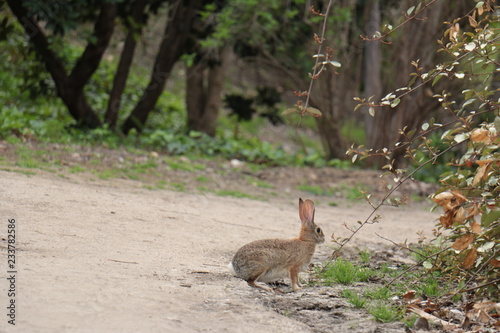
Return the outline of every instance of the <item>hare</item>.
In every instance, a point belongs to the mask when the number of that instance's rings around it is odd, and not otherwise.
[[[289,276],[291,280],[293,291],[297,291],[301,288],[298,277],[298,273],[303,270],[307,269],[315,250],[316,245],[324,242],[325,238],[322,229],[314,223],[314,219],[315,207],[313,201],[299,199],[299,215],[302,222],[300,233],[298,238],[288,239],[269,239],[259,240],[246,244],[238,250],[229,266],[230,271],[236,276],[241,278],[246,281],[251,286],[261,288],[272,293],[272,289],[265,283]],[[257,281],[264,282],[264,285],[255,283]]]

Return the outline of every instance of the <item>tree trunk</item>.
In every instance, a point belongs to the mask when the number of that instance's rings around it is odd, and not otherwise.
[[[51,75],[54,81],[58,95],[64,102],[69,112],[76,121],[78,127],[93,128],[99,127],[101,123],[99,118],[86,100],[84,93],[84,88],[90,78],[97,68],[104,52],[109,44],[114,28],[114,21],[116,14],[116,6],[113,4],[103,4],[101,10],[94,27],[94,31],[95,43],[88,43],[82,55],[78,60],[69,76],[62,61],[52,50],[46,36],[33,17],[31,17],[21,1],[17,0],[8,0],[8,4],[12,11],[24,28],[31,41],[42,58],[48,71]]]
[[[410,78],[410,74],[414,69],[409,62],[420,59],[420,65],[428,69],[435,61],[437,48],[435,41],[440,33],[439,27],[443,19],[443,9],[445,1],[435,3],[425,14],[429,18],[424,21],[413,20],[407,23],[403,28],[402,38],[397,41],[388,49],[391,53],[391,65],[387,68],[391,71],[386,74],[387,80],[382,80],[379,73],[378,80],[366,73],[365,80],[365,96],[375,95],[374,103],[379,101],[381,90],[374,90],[377,85],[387,92],[406,85]],[[429,102],[427,89],[419,89],[413,93],[404,97],[395,109],[388,106],[381,108],[375,108],[375,117],[367,116],[367,147],[374,149],[391,148],[397,142],[404,138],[398,133],[405,127],[411,129],[419,127],[424,120],[434,111],[437,106],[433,101]],[[366,71],[380,71],[380,66],[375,63],[378,56],[379,65],[381,61],[380,55],[376,55],[366,49]],[[401,149],[397,149],[391,157],[396,168],[401,163],[405,152]],[[368,163],[380,167],[388,161],[382,157],[369,159]],[[404,2],[403,8],[411,7],[409,2]],[[370,15],[375,15],[373,9]],[[369,47],[373,42],[367,42]],[[369,74],[375,76],[376,72]]]
[[[106,112],[104,121],[113,129],[116,129],[118,115],[121,104],[121,97],[125,88],[126,83],[134,55],[135,50],[137,43],[137,38],[140,34],[142,27],[145,22],[145,15],[144,11],[148,1],[139,0],[134,2],[132,9],[132,22],[129,28],[120,59],[114,78],[112,89],[110,93]]]
[[[383,86],[381,78],[381,68],[382,62],[380,41],[370,41],[365,43],[364,50],[364,73],[363,77],[364,89],[364,98],[374,97],[371,100],[375,102],[380,100]],[[376,112],[375,117],[371,116],[367,107],[363,110],[365,117],[365,133],[371,148],[382,148],[384,143],[387,142],[387,130],[384,130],[387,119],[387,113]],[[365,35],[372,36],[378,31],[380,31],[381,21],[380,7],[379,0],[369,0],[367,6],[365,16]],[[385,157],[380,159],[373,158],[367,161],[372,165],[378,165],[385,161]]]
[[[341,100],[343,94],[347,88],[345,85],[339,84],[339,77],[330,70],[322,73],[317,80],[316,85],[311,97],[311,106],[318,108],[324,114],[320,117],[316,118],[318,129],[326,155],[327,160],[334,159],[344,159],[346,150],[345,143],[341,131],[343,122],[345,115]]]
[[[211,136],[215,136],[218,113],[222,103],[221,99],[225,70],[225,59],[227,55],[227,50],[221,50],[218,61],[210,67],[204,62],[199,62],[188,68],[187,73],[186,104],[187,105],[188,119],[187,125],[189,129],[205,133]]]
[[[166,26],[163,39],[155,61],[150,81],[140,100],[124,124],[122,130],[126,135],[131,129],[142,130],[150,113],[153,109],[165,86],[166,80],[169,76],[174,65],[183,53],[188,35],[193,21],[201,5],[200,0],[193,0],[189,1],[176,1],[172,8],[170,9],[168,22]]]

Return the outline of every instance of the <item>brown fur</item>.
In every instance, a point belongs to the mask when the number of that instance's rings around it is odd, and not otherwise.
[[[270,287],[257,284],[256,281],[269,282],[274,281],[287,274],[291,278],[292,286],[294,291],[300,289],[298,273],[307,267],[314,253],[316,244],[324,242],[324,235],[321,229],[314,222],[314,214],[315,210],[314,203],[310,200],[305,200],[299,199],[299,215],[302,222],[300,233],[298,238],[290,239],[268,239],[255,241],[247,244],[240,248],[236,253],[231,264],[234,271],[237,276],[245,280],[250,286],[262,288],[267,291],[271,291]]]

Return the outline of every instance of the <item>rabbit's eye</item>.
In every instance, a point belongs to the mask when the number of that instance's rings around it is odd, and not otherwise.
[[[317,234],[321,233],[321,228],[317,227],[316,229],[316,233],[319,233]]]

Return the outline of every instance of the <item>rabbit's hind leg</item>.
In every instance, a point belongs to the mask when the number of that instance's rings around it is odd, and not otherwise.
[[[267,292],[274,293],[273,289],[268,286],[267,284],[262,282],[258,283],[255,281],[256,279],[254,280],[247,280],[247,282],[250,286],[263,289],[264,290]]]

